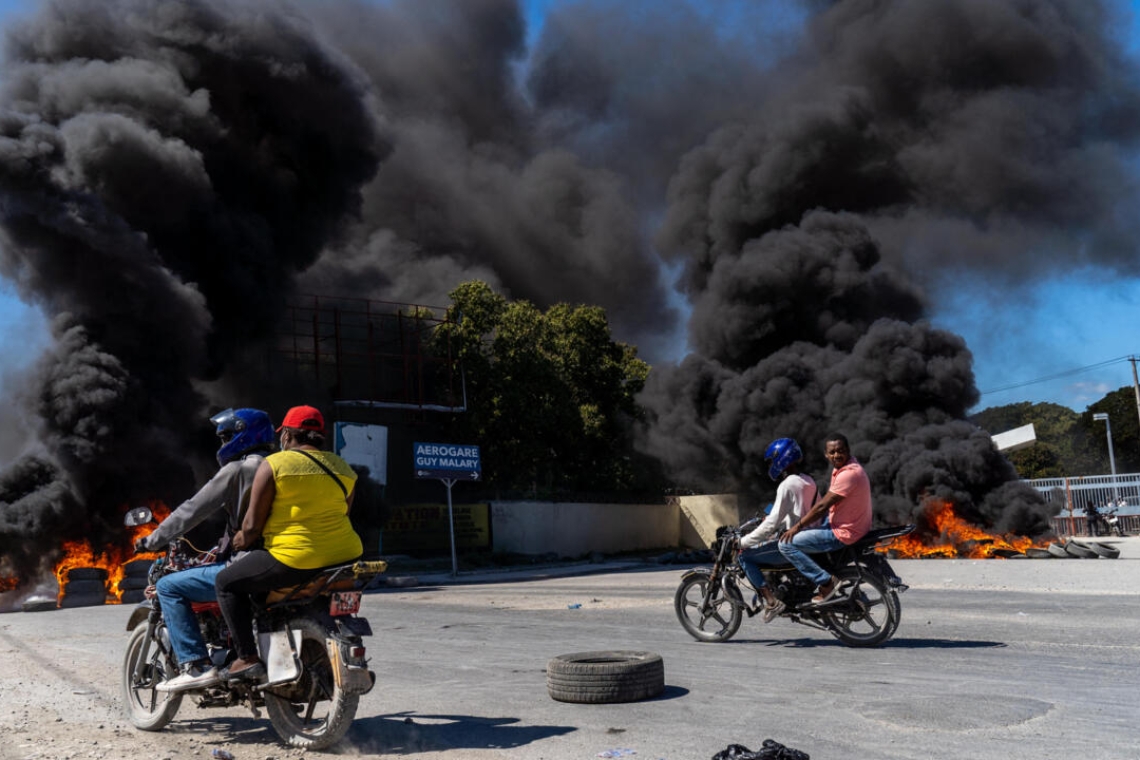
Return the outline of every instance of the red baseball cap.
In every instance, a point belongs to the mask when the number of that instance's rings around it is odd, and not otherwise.
[[[278,434],[284,428],[292,428],[313,431],[324,434],[325,424],[322,413],[313,406],[296,406],[289,409],[277,430]]]

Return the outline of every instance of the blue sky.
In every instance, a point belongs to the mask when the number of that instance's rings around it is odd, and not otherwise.
[[[1042,282],[1025,291],[981,298],[969,286],[942,298],[932,316],[935,324],[963,336],[974,355],[977,386],[984,393],[977,409],[1022,401],[1059,403],[1080,412],[1107,393],[1132,383],[1132,367],[1126,357],[1140,354],[1140,342],[1136,327],[1140,322],[1140,281],[1094,270],[1081,270]],[[12,284],[0,279],[0,361],[6,372],[34,360],[48,343],[48,332],[41,313],[20,301]],[[34,0],[0,0],[0,27],[12,17],[35,6]],[[526,0],[531,13],[541,15],[543,8],[562,0]],[[1132,8],[1140,10],[1140,0],[1132,0]],[[1140,33],[1131,33],[1130,38],[1140,40]],[[1134,49],[1140,56],[1140,42]],[[4,380],[0,371],[0,390]]]

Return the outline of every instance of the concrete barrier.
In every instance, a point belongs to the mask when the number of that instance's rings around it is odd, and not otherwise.
[[[735,494],[672,497],[664,504],[610,504],[536,501],[491,501],[491,530],[493,547],[496,552],[527,554],[555,553],[562,557],[577,557],[596,552],[612,554],[670,547],[707,548],[713,539],[717,526],[741,522]]]

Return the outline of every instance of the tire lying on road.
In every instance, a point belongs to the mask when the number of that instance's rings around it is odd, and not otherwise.
[[[32,612],[52,610],[58,609],[59,606],[57,598],[32,597],[22,603],[22,610],[25,612]]]
[[[1093,551],[1099,557],[1113,559],[1118,558],[1120,554],[1120,549],[1110,544],[1099,542],[1089,542],[1082,544]]]
[[[1083,544],[1074,541],[1070,541],[1065,546],[1066,552],[1078,558],[1097,558],[1098,554],[1091,548]]]
[[[1073,556],[1066,551],[1064,545],[1056,543],[1050,543],[1047,548],[1048,552],[1055,558],[1072,558]]]
[[[596,651],[560,655],[549,660],[547,671],[547,687],[549,695],[556,701],[575,703],[616,703],[636,701],[657,696],[664,690],[664,671],[662,658],[655,653],[635,651]]]

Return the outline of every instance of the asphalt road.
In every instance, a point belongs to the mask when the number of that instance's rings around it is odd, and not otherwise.
[[[613,566],[598,574],[543,578],[528,574],[426,579],[422,586],[369,594],[362,609],[376,631],[368,646],[379,679],[337,753],[425,760],[586,760],[612,750],[635,750],[634,759],[707,760],[733,742],[756,750],[767,737],[808,753],[815,760],[975,758],[1136,758],[1136,718],[1140,704],[1140,604],[1140,538],[1129,538],[1118,560],[905,560],[892,563],[912,588],[902,596],[903,620],[894,640],[877,650],[846,649],[828,634],[779,620],[765,627],[758,619],[746,620],[735,640],[705,645],[691,640],[674,619],[671,596],[684,567]],[[135,731],[121,716],[118,682],[128,608],[108,606],[0,616],[0,758],[208,757],[211,748],[224,747],[239,760],[298,757],[301,753],[278,746],[265,718],[254,719],[247,710],[198,711],[186,701],[175,723],[158,734]],[[589,706],[555,702],[546,694],[544,668],[555,654],[596,650],[649,650],[664,657],[666,692],[656,699],[626,704]]]

